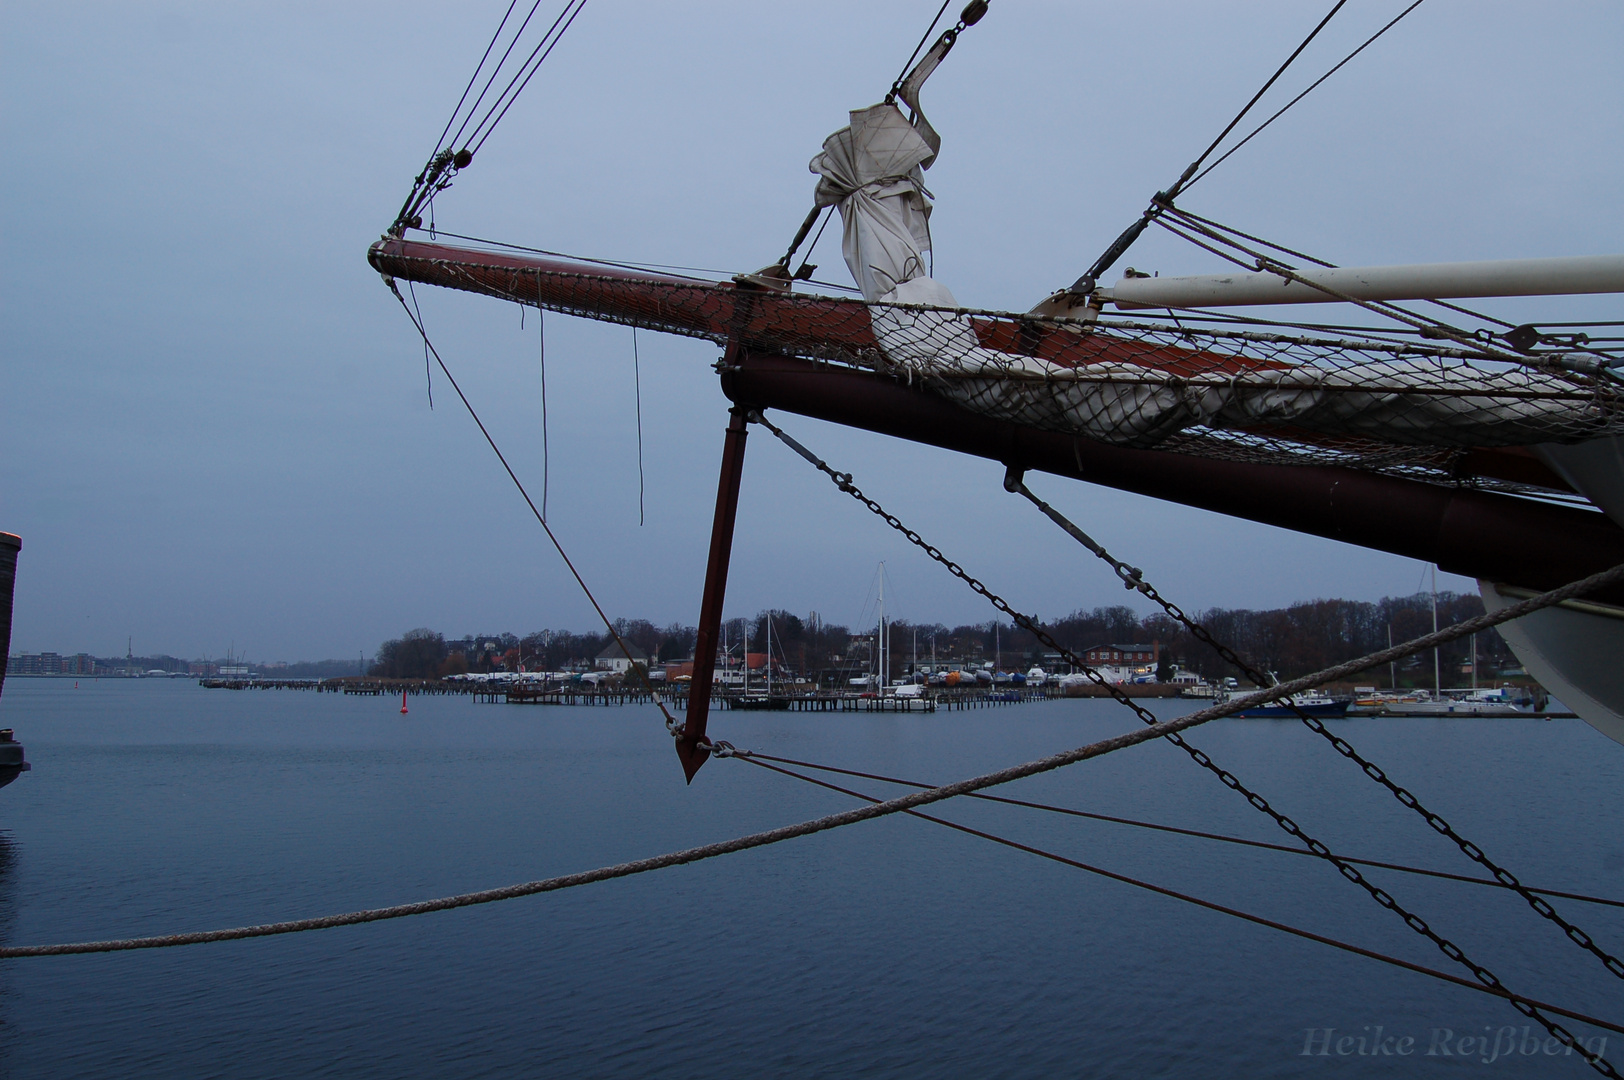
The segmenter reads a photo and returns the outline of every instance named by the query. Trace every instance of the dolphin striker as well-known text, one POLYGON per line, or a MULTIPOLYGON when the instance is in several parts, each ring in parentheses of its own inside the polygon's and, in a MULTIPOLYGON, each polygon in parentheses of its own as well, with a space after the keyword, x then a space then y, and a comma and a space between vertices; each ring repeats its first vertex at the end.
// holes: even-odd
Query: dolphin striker
POLYGON ((695 641, 694 665, 684 726, 675 742, 677 753, 689 783, 708 757, 710 752, 703 748, 714 676, 726 585, 739 496, 747 434, 747 408, 736 405, 731 411, 724 444, 707 568, 695 641))

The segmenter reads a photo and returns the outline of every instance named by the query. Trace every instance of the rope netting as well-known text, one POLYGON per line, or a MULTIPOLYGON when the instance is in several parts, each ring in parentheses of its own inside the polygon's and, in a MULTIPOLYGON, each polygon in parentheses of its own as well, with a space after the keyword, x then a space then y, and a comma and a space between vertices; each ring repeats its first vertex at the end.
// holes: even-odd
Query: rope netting
POLYGON ((1577 442, 1624 433, 1624 387, 1610 374, 1565 370, 1549 357, 1507 361, 1501 353, 1417 342, 1308 336, 1187 325, 1176 320, 1102 318, 1088 321, 986 311, 888 305, 610 269, 588 274, 577 264, 388 239, 372 249, 372 264, 385 274, 471 291, 580 316, 854 367, 905 380, 988 417, 1119 445, 1259 463, 1339 465, 1450 483, 1459 482, 1461 457, 1477 449, 1577 442))

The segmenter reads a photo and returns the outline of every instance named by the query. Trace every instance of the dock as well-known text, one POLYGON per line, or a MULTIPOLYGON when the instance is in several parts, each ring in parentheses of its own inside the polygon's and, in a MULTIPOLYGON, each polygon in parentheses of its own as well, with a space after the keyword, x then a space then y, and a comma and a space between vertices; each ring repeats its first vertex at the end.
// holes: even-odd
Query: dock
MULTIPOLYGON (((204 688, 243 691, 289 690, 367 696, 462 695, 480 703, 567 706, 619 706, 654 704, 655 695, 644 689, 575 684, 347 677, 330 679, 208 678, 198 679, 204 688)), ((839 691, 799 691, 767 696, 723 690, 715 695, 712 703, 715 708, 744 711, 883 713, 923 713, 996 707, 1066 696, 1055 689, 1013 687, 929 689, 915 697, 839 691)), ((674 687, 668 692, 655 691, 661 700, 678 712, 687 709, 686 687, 674 687)))
POLYGON ((446 680, 417 680, 351 677, 323 679, 294 679, 205 677, 198 680, 200 686, 212 689, 243 690, 292 690, 339 693, 367 696, 443 694, 471 694, 484 685, 453 682, 446 680))

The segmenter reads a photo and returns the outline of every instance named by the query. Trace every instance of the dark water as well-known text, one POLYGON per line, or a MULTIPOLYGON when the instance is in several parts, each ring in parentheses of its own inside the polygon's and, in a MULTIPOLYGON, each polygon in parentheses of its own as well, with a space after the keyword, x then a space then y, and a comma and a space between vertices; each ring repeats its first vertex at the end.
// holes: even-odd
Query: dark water
MULTIPOLYGON (((1482 995, 1240 922, 916 820, 891 818, 685 868, 467 910, 279 938, 150 952, 0 962, 0 1075, 19 1077, 510 1077, 875 1077, 1591 1075, 1578 1058, 1547 1057, 1515 1011, 1482 995), (1371 1037, 1379 1025, 1390 1051, 1413 1037, 1410 1056, 1364 1056, 1317 1033, 1371 1037), (1436 1052, 1443 1028, 1452 1032, 1452 1057, 1436 1052)), ((0 939, 20 944, 213 928, 391 904, 590 868, 846 808, 850 800, 737 762, 711 762, 688 788, 653 710, 480 706, 459 698, 415 699, 404 719, 393 701, 298 693, 206 691, 185 682, 7 681, 0 721, 17 729, 36 768, 0 793, 0 939)), ((1575 720, 1348 720, 1339 730, 1531 883, 1624 898, 1624 750, 1575 720)), ((949 805, 945 815, 1181 890, 1438 967, 1449 962, 1326 867, 1307 859, 997 806, 949 805)), ((720 713, 716 734, 769 752, 934 781, 960 778, 1133 727, 1110 702, 1075 701, 903 718, 720 713)), ((1193 740, 1339 850, 1465 872, 1471 865, 1300 725, 1232 720, 1196 731, 1193 740)), ((1591 1013, 1624 1020, 1624 985, 1503 892, 1376 871, 1371 875, 1518 990, 1591 1013)), ((1172 748, 1151 744, 1013 786, 1004 793, 1273 841, 1273 826, 1172 748)), ((1615 951, 1624 949, 1624 910, 1567 902, 1558 906, 1615 951)))

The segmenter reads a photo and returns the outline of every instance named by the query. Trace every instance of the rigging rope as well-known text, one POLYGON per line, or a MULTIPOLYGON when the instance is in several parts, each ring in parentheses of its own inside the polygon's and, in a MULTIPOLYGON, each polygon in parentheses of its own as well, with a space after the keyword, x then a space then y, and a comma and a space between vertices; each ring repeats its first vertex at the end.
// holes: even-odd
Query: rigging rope
POLYGON ((407 228, 421 228, 421 215, 426 206, 432 216, 433 198, 451 185, 454 175, 468 166, 583 9, 587 0, 567 0, 558 15, 477 122, 473 121, 542 2, 536 0, 489 74, 473 104, 469 106, 454 136, 445 137, 460 113, 470 91, 512 13, 514 4, 508 7, 423 170, 419 174, 388 233, 401 236, 407 228), (463 148, 454 151, 450 148, 460 142, 463 148))
POLYGON ((1345 4, 1347 0, 1337 0, 1332 8, 1205 150, 1191 163, 1174 183, 1154 196, 1149 207, 1100 256, 1068 291, 1080 294, 1091 293, 1099 277, 1111 268, 1142 234, 1149 223, 1163 212, 1164 205, 1172 202, 1191 181, 1204 162, 1283 74, 1345 4))
MULTIPOLYGON (((456 134, 439 149, 446 149, 461 142, 466 149, 467 141, 464 137, 470 123, 493 86, 531 21, 539 9, 541 0, 534 0, 529 11, 514 33, 502 55, 492 68, 477 98, 463 117, 456 134)), ((501 24, 499 24, 497 35, 493 36, 493 43, 500 36, 501 24)), ((552 27, 543 36, 543 41, 550 35, 552 27)), ((563 10, 567 10, 569 4, 568 0, 563 10)), ((505 24, 507 16, 501 21, 505 24)), ((554 28, 559 20, 555 19, 554 28)), ((476 67, 475 79, 478 72, 476 67)), ((562 11, 558 18, 562 18, 562 11)))
MULTIPOLYGON (((431 161, 445 146, 451 127, 456 121, 469 94, 493 48, 501 36, 502 31, 516 6, 517 0, 510 0, 508 7, 469 80, 452 113, 448 118, 447 122, 430 155, 431 161)), ((539 7, 540 0, 535 0, 530 11, 525 20, 526 25, 539 7)), ((515 35, 516 42, 518 33, 522 33, 523 25, 515 35)), ((490 84, 488 80, 485 90, 488 90, 490 84)), ((507 51, 511 52, 512 44, 507 51)), ((504 53, 504 60, 508 54, 504 53)), ((472 108, 477 108, 477 104, 472 108)))
MULTIPOLYGON (((535 58, 537 51, 542 55, 532 63, 528 58, 526 62, 529 67, 528 75, 524 73, 524 68, 519 69, 524 78, 508 97, 508 91, 519 78, 517 74, 502 93, 508 99, 492 120, 489 112, 470 136, 470 141, 478 138, 471 150, 475 153, 479 151, 545 61, 584 8, 587 0, 574 0, 574 8, 571 12, 567 3, 565 9, 569 17, 555 33, 550 29, 551 40, 549 44, 546 37, 530 55, 535 58), (541 51, 542 44, 546 45, 545 52, 541 51)), ((495 112, 495 104, 490 111, 495 112)), ((563 12, 558 18, 563 19, 563 12)))
MULTIPOLYGON (((429 351, 425 338, 424 358, 427 395, 429 408, 433 411, 432 388, 432 369, 429 351)), ((415 292, 414 283, 409 281, 408 285, 413 307, 417 315, 417 320, 421 324, 422 318, 415 292)))
MULTIPOLYGON (((1326 740, 1340 755, 1357 764, 1366 775, 1386 789, 1404 806, 1416 812, 1432 829, 1453 842, 1461 852, 1493 874, 1497 881, 1518 893, 1536 913, 1561 928, 1570 940, 1596 957, 1614 975, 1624 979, 1624 961, 1601 948, 1590 935, 1562 917, 1549 902, 1521 884, 1517 877, 1490 858, 1479 846, 1460 835, 1445 818, 1424 806, 1412 792, 1394 782, 1385 771, 1361 755, 1347 740, 1329 730, 1322 721, 1288 699, 1283 703, 1312 731, 1326 740)), ((1143 579, 1142 571, 1115 558, 1098 542, 1030 490, 1013 468, 1006 478, 1005 488, 1024 497, 1089 551, 1108 564, 1128 588, 1140 592, 1188 630, 1198 640, 1215 650, 1224 661, 1232 665, 1259 686, 1269 681, 1263 672, 1213 637, 1211 633, 1143 579)))
MULTIPOLYGON (((1292 249, 1260 237, 1195 214, 1183 208, 1178 208, 1177 215, 1239 237, 1302 260, 1327 268, 1335 268, 1336 264, 1309 254, 1292 249)), ((1437 299, 1428 299, 1423 301, 1488 323, 1492 323, 1507 329, 1515 329, 1517 324, 1446 301, 1437 299)), ((1294 323, 1284 324, 1274 320, 1255 319, 1251 321, 1273 325, 1291 325, 1302 329, 1319 330, 1332 329, 1327 327, 1294 323)), ((1362 327, 1339 327, 1336 329, 1369 330, 1362 327)), ((1422 0, 1417 0, 1405 13, 1417 6, 1422 0)), ((1412 329, 1404 331, 1387 331, 1426 333, 1412 329)))
POLYGON ((1286 112, 1358 55, 1421 4, 1425 0, 1415 0, 1411 4, 1314 82, 1217 159, 1182 186, 1185 191, 1239 150, 1286 112))
POLYGON ((1347 0, 1338 0, 1331 9, 1223 130, 1192 164, 1167 193, 1170 200, 1187 186, 1195 172, 1249 112, 1339 11, 1345 4, 1347 0))
MULTIPOLYGON (((1450 339, 1477 348, 1488 358, 1546 371, 1556 368, 1588 374, 1602 373, 1618 361, 1613 358, 1575 344, 1569 347, 1575 351, 1596 353, 1602 360, 1588 361, 1564 354, 1523 352, 1513 353, 1492 347, 1486 334, 1475 334, 1444 322, 1409 311, 1391 302, 1362 300, 1296 273, 1295 269, 1228 236, 1225 232, 1241 233, 1223 226, 1214 226, 1169 204, 1164 210, 1190 229, 1216 242, 1251 256, 1252 263, 1198 240, 1160 216, 1154 219, 1159 226, 1187 241, 1238 266, 1274 274, 1324 293, 1330 298, 1357 305, 1385 317, 1402 322, 1418 330, 1423 337, 1450 339)), ((1493 321, 1461 307, 1439 302, 1443 306, 1493 321)), ((1265 245, 1282 250, 1272 243, 1261 241, 1265 245)))
MULTIPOLYGON (((429 340, 425 330, 399 292, 392 278, 385 278, 386 282, 428 347, 437 363, 523 498, 525 502, 598 615, 621 652, 631 661, 632 653, 563 548, 553 531, 519 479, 436 349, 429 340)), ((629 668, 638 674, 651 698, 662 714, 668 731, 674 735, 679 731, 680 726, 654 687, 645 668, 632 662, 629 668)))
MULTIPOLYGON (((1047 772, 1166 737, 1298 691, 1443 644, 1624 579, 1624 565, 1437 632, 1289 682, 1069 750, 943 786, 855 809, 724 841, 563 876, 406 904, 303 919, 211 931, 35 946, 0 946, 0 958, 94 953, 169 947, 283 934, 378 921, 498 901, 639 874, 771 844, 901 812, 1047 772)), ((705 747, 723 757, 735 751, 729 744, 714 741, 705 747)))
MULTIPOLYGON (((1301 856, 1313 857, 1313 853, 1302 848, 1080 810, 1044 803, 998 796, 979 792, 968 794, 966 798, 1038 810, 1051 813, 1111 823, 1301 856)), ((920 789, 928 789, 938 785, 777 756, 758 751, 733 748, 732 756, 757 759, 920 789)), ((1488 887, 1507 889, 1513 888, 1501 881, 1339 854, 1344 861, 1360 865, 1488 887)), ((1599 905, 1624 908, 1624 901, 1552 889, 1528 887, 1530 891, 1599 905)))
POLYGON ((1493 359, 1528 364, 1533 356, 1535 366, 1542 366, 1539 360, 1567 359, 1551 353, 1535 353, 1536 345, 1555 344, 1570 352, 1581 352, 1605 358, 1609 366, 1616 362, 1607 349, 1588 347, 1589 337, 1539 334, 1532 324, 1517 325, 1444 300, 1424 299, 1428 303, 1506 328, 1504 332, 1479 331, 1471 333, 1404 308, 1391 301, 1358 301, 1321 283, 1294 276, 1291 268, 1237 242, 1231 236, 1239 236, 1261 245, 1328 268, 1336 265, 1285 247, 1170 205, 1166 212, 1207 237, 1254 257, 1251 264, 1218 250, 1170 226, 1164 218, 1156 222, 1182 238, 1226 260, 1249 269, 1272 272, 1327 293, 1332 298, 1359 305, 1386 317, 1404 322, 1425 338, 1447 338, 1475 344, 1493 359), (1490 347, 1495 337, 1506 343, 1520 355, 1509 354, 1490 347))
POLYGON ((1422 337, 1443 337, 1481 349, 1489 358, 1526 365, 1530 365, 1529 359, 1500 352, 1489 347, 1477 336, 1445 323, 1414 314, 1390 302, 1356 299, 1329 286, 1303 277, 1286 264, 1253 250, 1213 229, 1190 221, 1177 208, 1167 207, 1166 211, 1179 219, 1185 226, 1222 244, 1252 255, 1252 263, 1204 242, 1168 222, 1164 216, 1155 217, 1154 222, 1169 232, 1229 262, 1250 270, 1274 273, 1290 281, 1305 285, 1326 294, 1328 298, 1355 304, 1375 313, 1404 323, 1420 332, 1422 337))
MULTIPOLYGON (((1623 1025, 1515 995, 1501 987, 1496 988, 1344 942, 1115 872, 1030 845, 916 810, 908 810, 911 816, 1113 880, 1286 933, 1423 974, 1515 1003, 1522 1001, 1539 1009, 1592 1024, 1608 1030, 1624 1033, 1623 1025)), ((877 798, 736 753, 739 758, 760 767, 871 803, 880 803, 877 798)), ((1556 1026, 1552 1033, 1563 1032, 1571 1042, 1565 1042, 1587 1056, 1587 1060, 1606 1075, 1617 1075, 1599 1053, 1592 1055, 1575 1036, 1556 1026), (1608 1067, 1602 1070, 1597 1061, 1608 1067)))
MULTIPOLYGON (((1412 930, 1431 941, 1443 953, 1472 972, 1485 985, 1498 986, 1497 976, 1467 956, 1459 946, 1436 932, 1426 922, 1400 905, 1390 894, 1368 881, 1354 866, 1336 856, 1324 843, 1304 832, 1296 822, 1276 809, 1262 796, 1246 787, 1234 774, 1218 766, 1209 756, 1174 733, 1164 736, 1219 779, 1318 856, 1332 864, 1348 881, 1365 890, 1375 902, 1399 916, 1412 930)), ((1148 724, 1157 724, 1155 717, 1050 635, 1035 620, 1020 613, 853 485, 850 474, 839 473, 757 412, 750 418, 761 423, 803 458, 830 477, 841 490, 853 496, 898 531, 1047 646, 1057 651, 1106 692, 1148 724)), ((1264 696, 1270 700, 1280 700, 1309 687, 1296 680, 1270 688, 1264 696)), ((1515 1002, 1519 1011, 1556 1034, 1561 1029, 1535 1010, 1515 1002)), ((1592 577, 1608 581, 1624 579, 1624 564, 1592 577)), ((1315 686, 1337 677, 1321 673, 1315 686)))
POLYGON ((939 9, 907 60, 903 64, 897 78, 893 81, 892 94, 896 93, 909 72, 912 66, 939 23, 953 0, 944 0, 939 9))

